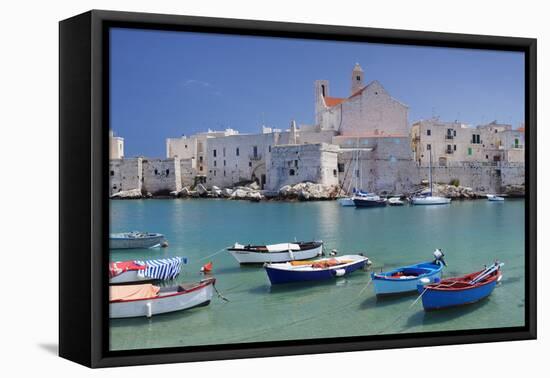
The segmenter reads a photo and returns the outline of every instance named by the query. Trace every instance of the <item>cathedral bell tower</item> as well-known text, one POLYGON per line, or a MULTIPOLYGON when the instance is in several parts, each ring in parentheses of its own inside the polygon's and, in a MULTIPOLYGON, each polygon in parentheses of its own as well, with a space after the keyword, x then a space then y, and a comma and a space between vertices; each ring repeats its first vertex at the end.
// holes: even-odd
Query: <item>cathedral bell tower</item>
POLYGON ((351 91, 351 95, 355 94, 358 91, 364 87, 364 72, 359 63, 356 63, 354 67, 352 72, 351 91))

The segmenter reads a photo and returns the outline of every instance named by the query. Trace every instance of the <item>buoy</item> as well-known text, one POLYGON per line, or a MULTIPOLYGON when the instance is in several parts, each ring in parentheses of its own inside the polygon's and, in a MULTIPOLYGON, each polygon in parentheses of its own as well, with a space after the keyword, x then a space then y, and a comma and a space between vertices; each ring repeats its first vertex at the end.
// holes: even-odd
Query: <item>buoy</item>
POLYGON ((204 273, 208 273, 212 271, 213 266, 212 262, 209 262, 207 263, 201 267, 200 271, 204 273))
POLYGON ((151 318, 152 316, 152 302, 151 304, 150 302, 146 304, 146 308, 147 312, 146 314, 147 318, 151 318))
POLYGON ((161 243, 161 247, 165 248, 168 247, 168 243, 169 242, 165 241, 161 243))
POLYGON ((328 254, 331 256, 336 256, 338 254, 338 250, 334 249, 328 254))

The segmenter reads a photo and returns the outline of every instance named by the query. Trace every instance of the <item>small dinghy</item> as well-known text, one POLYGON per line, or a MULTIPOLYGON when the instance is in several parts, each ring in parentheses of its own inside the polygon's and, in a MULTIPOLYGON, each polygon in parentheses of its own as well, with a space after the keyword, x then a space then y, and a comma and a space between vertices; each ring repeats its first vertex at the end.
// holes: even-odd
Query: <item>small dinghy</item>
POLYGON ((426 262, 408 266, 401 267, 390 271, 371 274, 372 281, 374 288, 375 294, 379 296, 386 295, 413 292, 417 290, 417 286, 424 280, 427 282, 434 282, 439 281, 443 267, 446 265, 443 252, 439 249, 435 249, 433 262, 426 262))
POLYGON ((149 317, 154 315, 184 310, 209 304, 213 295, 215 280, 214 278, 209 278, 198 282, 170 287, 160 288, 151 284, 133 285, 122 285, 110 286, 110 299, 109 304, 110 314, 110 318, 149 317))
POLYGON ((420 283, 417 290, 421 293, 423 306, 426 311, 458 306, 474 303, 489 296, 502 276, 501 269, 504 263, 495 262, 494 264, 481 271, 473 273, 460 277, 444 279, 437 283, 420 283))
POLYGON ((493 194, 487 194, 486 196, 489 201, 499 202, 504 201, 504 198, 500 196, 493 194))
POLYGON ((322 255, 323 249, 323 241, 313 241, 307 242, 284 243, 269 245, 242 245, 237 243, 232 247, 227 249, 240 264, 251 264, 274 263, 310 259, 322 255))
POLYGON ((159 233, 138 232, 134 231, 135 232, 115 233, 111 233, 109 239, 110 245, 110 249, 145 249, 165 245, 166 241, 164 235, 159 233))
POLYGON ((109 265, 109 284, 119 284, 170 280, 176 278, 181 271, 182 265, 187 263, 187 259, 183 257, 174 257, 172 258, 142 261, 136 260, 117 262, 111 262, 109 265))
POLYGON ((309 261, 298 261, 274 264, 266 264, 264 267, 272 285, 285 283, 324 280, 328 280, 346 275, 356 270, 363 268, 370 262, 367 257, 360 255, 345 255, 340 257, 335 257, 309 261))
POLYGON ((355 205, 353 199, 353 197, 344 197, 338 199, 338 203, 343 207, 354 207, 355 205))
POLYGON ((400 199, 400 197, 392 197, 388 199, 388 204, 391 206, 404 206, 405 202, 400 199))

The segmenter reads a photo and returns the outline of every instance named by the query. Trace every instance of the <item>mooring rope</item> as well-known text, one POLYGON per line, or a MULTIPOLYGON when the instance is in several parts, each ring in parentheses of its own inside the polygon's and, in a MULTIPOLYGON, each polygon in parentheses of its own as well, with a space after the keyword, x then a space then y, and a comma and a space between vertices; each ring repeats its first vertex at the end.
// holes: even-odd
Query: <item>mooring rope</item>
POLYGON ((199 262, 206 260, 219 254, 224 252, 225 251, 232 246, 227 246, 216 252, 212 254, 205 257, 203 257, 197 260, 199 262))

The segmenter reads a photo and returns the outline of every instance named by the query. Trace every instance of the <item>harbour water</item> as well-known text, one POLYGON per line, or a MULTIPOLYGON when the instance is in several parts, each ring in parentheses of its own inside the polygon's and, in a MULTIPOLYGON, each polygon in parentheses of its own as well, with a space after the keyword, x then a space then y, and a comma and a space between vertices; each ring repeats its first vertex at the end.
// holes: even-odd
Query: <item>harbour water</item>
POLYGON ((524 273, 524 200, 507 200, 501 204, 484 200, 468 201, 453 201, 449 206, 412 206, 362 209, 340 207, 337 202, 252 202, 208 199, 180 200, 157 200, 111 201, 111 232, 139 230, 164 233, 169 243, 169 248, 111 251, 112 261, 184 256, 189 260, 177 282, 201 280, 200 266, 212 260, 218 289, 230 302, 225 302, 215 296, 209 306, 158 316, 152 318, 116 319, 110 321, 110 348, 116 350, 320 338, 524 326, 524 273), (443 273, 444 278, 478 270, 497 259, 505 263, 502 281, 489 298, 476 304, 448 310, 425 313, 420 302, 412 305, 417 295, 377 299, 369 282, 370 272, 430 260, 434 248, 441 248, 445 253, 448 266, 443 273), (369 272, 359 271, 349 276, 323 283, 294 284, 271 287, 263 268, 259 266, 240 266, 228 252, 215 253, 236 242, 266 244, 299 240, 320 240, 325 241, 325 252, 335 248, 341 254, 362 252, 374 262, 369 272))

